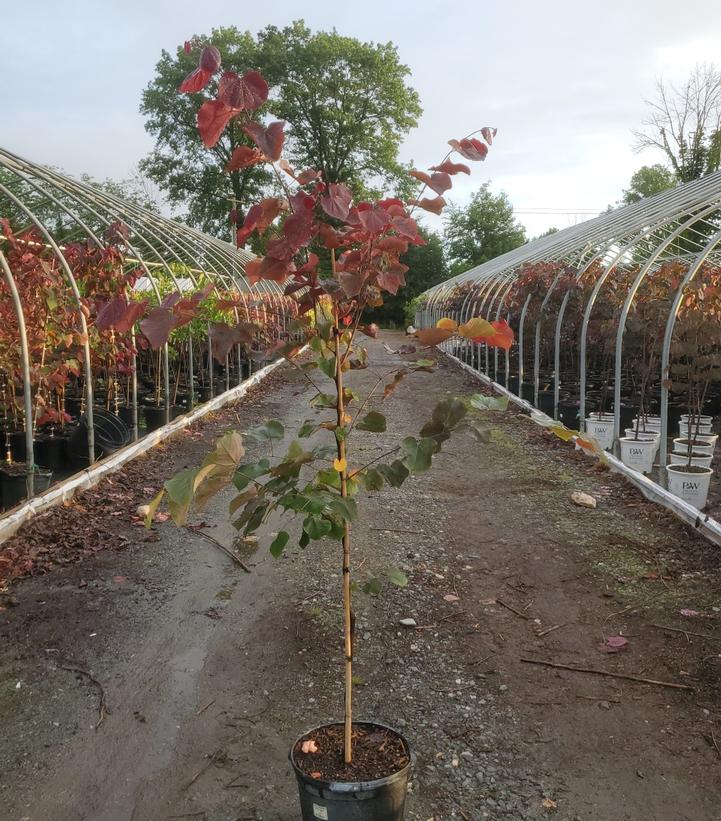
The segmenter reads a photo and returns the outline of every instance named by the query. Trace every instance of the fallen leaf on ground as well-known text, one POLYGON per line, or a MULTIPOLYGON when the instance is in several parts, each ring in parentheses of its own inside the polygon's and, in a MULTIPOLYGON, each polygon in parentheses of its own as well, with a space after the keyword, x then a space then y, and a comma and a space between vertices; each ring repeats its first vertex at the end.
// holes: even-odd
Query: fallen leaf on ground
POLYGON ((544 798, 541 803, 544 809, 551 810, 555 810, 557 807, 557 802, 552 799, 548 798, 544 798))
POLYGON ((448 602, 456 602, 460 600, 458 596, 453 594, 447 594, 443 596, 443 599, 448 602))
POLYGON ((621 636, 611 636, 606 638, 605 642, 598 646, 599 652, 611 653, 615 653, 621 650, 627 649, 629 643, 627 639, 621 636))

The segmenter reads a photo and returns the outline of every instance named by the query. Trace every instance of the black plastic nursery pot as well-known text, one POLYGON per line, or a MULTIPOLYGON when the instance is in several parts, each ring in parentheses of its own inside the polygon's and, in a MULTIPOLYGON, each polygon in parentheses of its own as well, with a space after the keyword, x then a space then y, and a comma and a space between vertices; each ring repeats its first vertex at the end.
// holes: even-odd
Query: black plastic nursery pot
MULTIPOLYGON (((0 470, 0 495, 3 509, 7 510, 27 499, 29 495, 29 478, 30 470, 25 463, 3 464, 0 470)), ((52 471, 43 468, 35 467, 33 473, 33 491, 35 496, 49 488, 52 480, 52 471)))
MULTIPOLYGON (((108 455, 130 443, 132 437, 131 430, 120 417, 102 408, 93 409, 94 425, 95 458, 108 455)), ((66 450, 69 459, 74 466, 81 467, 88 465, 87 418, 83 416, 74 432, 67 441, 66 450)))
POLYGON ((43 467, 53 470, 58 470, 64 468, 67 462, 66 445, 69 438, 65 435, 49 436, 36 439, 34 445, 34 461, 43 467))
POLYGON ((147 431, 153 431, 161 427, 166 424, 166 410, 164 405, 159 406, 153 405, 146 405, 143 410, 144 417, 147 431))
POLYGON ((414 760, 413 754, 407 741, 398 731, 377 722, 354 722, 354 727, 378 728, 392 732, 401 740, 409 756, 409 763, 402 769, 388 776, 370 781, 346 782, 331 782, 315 778, 301 770, 294 758, 294 751, 301 740, 312 734, 313 730, 304 733, 292 745, 289 756, 298 784, 301 809, 301 818, 306 821, 400 821, 404 818, 408 783, 414 760))
POLYGON ((540 390, 538 397, 538 409, 549 416, 553 416, 554 406, 554 390, 540 390))
POLYGON ((579 402, 575 400, 565 399, 560 399, 558 405, 558 419, 568 428, 574 430, 579 430, 579 402))
POLYGON ((25 460, 27 451, 25 431, 19 430, 21 431, 14 431, 8 434, 11 455, 14 462, 22 462, 25 460))
MULTIPOLYGON (((132 430, 133 426, 133 408, 129 406, 120 406, 118 409, 118 414, 119 418, 132 430)), ((140 413, 138 413, 138 417, 140 417, 140 413)))

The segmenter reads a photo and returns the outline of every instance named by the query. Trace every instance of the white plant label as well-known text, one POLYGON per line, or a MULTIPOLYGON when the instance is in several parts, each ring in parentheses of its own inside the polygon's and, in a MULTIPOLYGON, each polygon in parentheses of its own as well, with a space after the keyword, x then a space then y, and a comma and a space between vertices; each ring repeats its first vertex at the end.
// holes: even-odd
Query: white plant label
POLYGON ((313 806, 313 813, 315 817, 324 821, 327 821, 328 817, 328 812, 327 808, 318 805, 314 803, 313 806))

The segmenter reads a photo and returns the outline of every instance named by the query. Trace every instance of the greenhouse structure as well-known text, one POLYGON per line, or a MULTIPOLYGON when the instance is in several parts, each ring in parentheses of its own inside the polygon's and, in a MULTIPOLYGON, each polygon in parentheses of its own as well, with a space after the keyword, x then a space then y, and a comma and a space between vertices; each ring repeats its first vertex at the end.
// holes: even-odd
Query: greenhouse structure
POLYGON ((290 338, 296 303, 283 295, 282 285, 274 282, 249 283, 244 272, 251 255, 223 241, 0 149, 0 400, 5 450, 1 474, 4 509, 45 489, 52 479, 64 478, 242 382, 261 363, 269 347, 290 338))
POLYGON ((712 418, 721 411, 721 171, 535 240, 438 285, 423 294, 414 324, 419 328, 430 327, 446 316, 461 323, 478 316, 493 322, 507 320, 516 336, 510 351, 492 350, 481 341, 453 345, 451 353, 515 396, 621 458, 628 467, 651 476, 696 507, 703 507, 711 475, 716 436, 712 431, 712 418))

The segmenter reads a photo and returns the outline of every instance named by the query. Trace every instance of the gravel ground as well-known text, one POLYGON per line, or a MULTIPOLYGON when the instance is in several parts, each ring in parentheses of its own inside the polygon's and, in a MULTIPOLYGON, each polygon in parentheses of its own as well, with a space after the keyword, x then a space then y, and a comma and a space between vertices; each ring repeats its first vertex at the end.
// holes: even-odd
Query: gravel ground
MULTIPOLYGON (((582 819, 586 821, 715 820, 720 814, 719 644, 718 552, 611 474, 547 437, 519 413, 488 414, 493 439, 487 446, 459 436, 447 443, 430 472, 411 478, 399 489, 366 496, 353 536, 357 580, 390 564, 402 567, 411 579, 407 588, 388 587, 379 597, 357 596, 355 716, 391 724, 406 734, 417 755, 407 814, 409 819, 582 819), (522 657, 691 686, 685 690, 528 664, 522 657), (627 636, 629 649, 612 655, 598 649, 609 635, 627 636), (578 508, 569 499, 575 489, 595 495, 597 510, 578 508), (684 607, 703 615, 684 618, 684 607)), ((247 400, 138 463, 113 486, 127 493, 103 512, 114 550, 73 551, 71 563, 41 567, 48 573, 12 585, 12 604, 0 613, 0 712, 7 717, 0 761, 3 818, 30 820, 146 821, 183 817, 217 821, 297 819, 299 810, 286 754, 293 739, 310 726, 339 718, 342 708, 340 558, 336 544, 317 544, 305 551, 292 547, 276 562, 262 548, 243 556, 253 573, 247 575, 205 539, 165 523, 148 536, 132 522, 132 502, 162 477, 197 461, 212 437, 231 423, 243 428, 267 418, 280 418, 288 428, 313 414, 306 405, 311 393, 298 371, 287 368, 247 400)), ((384 404, 390 424, 387 434, 362 434, 352 465, 367 462, 405 434, 417 433, 440 397, 480 390, 471 378, 443 359, 437 372, 407 378, 384 404)), ((233 544, 223 498, 201 517, 215 539, 233 544)), ((46 526, 70 529, 87 515, 77 508, 46 526)), ((377 341, 370 352, 379 369, 396 361, 377 341)), ((367 370, 351 374, 352 386, 361 391, 375 379, 367 370)), ((264 545, 280 524, 272 520, 259 540, 264 545)))

